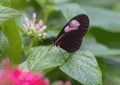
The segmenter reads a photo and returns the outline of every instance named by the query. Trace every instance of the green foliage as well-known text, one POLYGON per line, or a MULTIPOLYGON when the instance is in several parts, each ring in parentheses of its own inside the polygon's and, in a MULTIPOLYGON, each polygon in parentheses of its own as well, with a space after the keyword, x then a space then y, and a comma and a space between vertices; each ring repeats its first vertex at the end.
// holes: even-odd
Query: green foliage
POLYGON ((12 62, 15 63, 20 63, 22 59, 21 57, 22 53, 22 44, 18 30, 18 28, 15 24, 15 21, 13 20, 10 20, 6 21, 3 25, 3 32, 4 32, 6 37, 7 37, 9 45, 9 48, 8 48, 6 53, 9 57, 12 62))
POLYGON ((8 58, 15 64, 16 64, 20 63, 20 67, 25 70, 30 70, 36 72, 42 71, 46 73, 48 75, 50 75, 56 78, 51 78, 52 82, 60 79, 64 80, 68 80, 72 81, 72 85, 82 85, 80 84, 89 85, 120 85, 120 72, 120 35, 120 1, 118 0, 100 0, 102 1, 94 0, 90 0, 92 1, 86 0, 0 0, 0 60, 7 57, 8 58), (60 48, 55 46, 52 46, 51 43, 50 36, 57 36, 57 35, 65 24, 67 20, 68 21, 74 16, 82 13, 87 14, 90 19, 90 26, 88 31, 83 40, 81 47, 77 52, 70 54, 66 52, 60 48), (37 13, 37 23, 40 18, 43 19, 43 20, 47 27, 47 37, 43 40, 39 41, 38 44, 36 44, 30 40, 28 36, 25 35, 25 28, 21 25, 25 23, 24 16, 28 16, 30 20, 33 17, 30 17, 34 11, 35 12, 37 13), (55 71, 58 75, 53 75, 55 71), (30 43, 34 44, 36 45, 30 45, 32 44, 30 43), (61 71, 63 72, 58 72, 61 71))
POLYGON ((69 61, 67 61, 59 68, 64 72, 78 81, 86 85, 102 85, 101 72, 98 65, 96 60, 94 56, 91 52, 85 51, 81 51, 79 53, 79 51, 77 52, 71 56, 68 60, 69 61))
POLYGON ((8 6, 11 6, 11 4, 10 0, 0 0, 0 5, 6 6, 10 7, 8 6))
POLYGON ((99 0, 101 1, 93 0, 90 1, 88 0, 82 1, 84 0, 79 0, 79 3, 86 5, 88 5, 92 6, 90 5, 94 6, 98 6, 102 8, 103 7, 111 7, 112 9, 112 5, 113 6, 119 2, 119 0, 99 0))
POLYGON ((55 66, 59 66, 60 69, 68 75, 70 76, 79 82, 83 83, 83 84, 87 85, 91 84, 92 85, 101 85, 101 72, 98 65, 96 60, 92 53, 87 51, 80 51, 79 53, 79 51, 73 54, 69 54, 63 51, 63 52, 59 49, 61 48, 54 47, 56 46, 52 47, 41 46, 39 47, 33 48, 28 51, 27 55, 28 57, 27 61, 22 64, 21 63, 21 67, 25 69, 27 68, 27 70, 31 70, 35 72, 37 72, 41 70, 45 70, 45 72, 49 72, 52 69, 57 67, 55 66))
POLYGON ((120 23, 119 21, 120 19, 120 15, 119 17, 120 13, 120 12, 107 9, 103 8, 95 7, 90 6, 89 8, 89 6, 85 6, 85 10, 86 9, 90 19, 91 23, 90 22, 91 26, 98 27, 99 27, 104 30, 112 32, 120 32, 120 28, 119 30, 120 27, 120 23))
POLYGON ((0 24, 1 24, 6 21, 15 17, 20 16, 20 13, 13 9, 8 7, 0 6, 0 24))
POLYGON ((66 4, 62 4, 54 6, 53 7, 54 9, 58 11, 61 11, 64 16, 65 17, 67 21, 73 17, 79 14, 85 14, 85 10, 77 4, 75 3, 64 3, 66 4))
POLYGON ((61 50, 59 49, 58 48, 54 46, 55 47, 49 46, 51 47, 47 46, 41 46, 39 47, 31 48, 27 53, 28 59, 23 63, 26 63, 27 66, 26 66, 23 64, 20 66, 24 68, 24 69, 29 68, 27 69, 31 70, 35 72, 39 72, 37 71, 43 70, 54 67, 59 66, 64 62, 64 56, 60 54, 62 53, 58 52, 61 50))
POLYGON ((116 76, 120 77, 120 72, 119 74, 120 68, 120 59, 119 61, 120 58, 118 57, 114 57, 110 56, 112 57, 98 57, 97 59, 100 64, 100 67, 102 67, 104 73, 105 72, 107 75, 116 76), (114 69, 114 70, 113 71, 113 69, 114 69))
MULTIPOLYGON (((8 43, 7 39, 2 31, 0 29, 0 57, 1 57, 5 56, 5 52, 8 47, 8 43)), ((3 58, 0 58, 0 62, 2 59, 3 58)))

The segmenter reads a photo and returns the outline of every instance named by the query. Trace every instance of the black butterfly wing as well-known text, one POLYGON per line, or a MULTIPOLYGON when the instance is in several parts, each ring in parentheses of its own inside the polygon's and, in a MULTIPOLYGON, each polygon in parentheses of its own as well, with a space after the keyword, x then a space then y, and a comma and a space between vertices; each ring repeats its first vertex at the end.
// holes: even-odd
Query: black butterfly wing
POLYGON ((74 52, 78 50, 79 49, 82 42, 83 34, 79 31, 70 31, 72 32, 66 33, 61 39, 60 37, 59 41, 55 44, 68 52, 74 52))
POLYGON ((62 30, 54 41, 54 42, 56 45, 57 46, 61 47, 62 48, 68 52, 74 52, 78 50, 80 48, 82 41, 83 36, 84 36, 87 31, 89 24, 89 20, 87 16, 88 15, 82 14, 77 16, 76 16, 68 22, 62 30), (80 25, 77 30, 73 30, 69 32, 65 32, 64 30, 67 25, 68 27, 68 24, 73 20, 77 20, 80 24, 80 25))
POLYGON ((84 35, 86 33, 89 26, 89 20, 88 16, 84 14, 79 14, 81 15, 78 15, 72 18, 63 28, 56 38, 57 39, 65 33, 64 30, 65 27, 73 20, 77 20, 80 24, 79 30, 84 31, 84 35))

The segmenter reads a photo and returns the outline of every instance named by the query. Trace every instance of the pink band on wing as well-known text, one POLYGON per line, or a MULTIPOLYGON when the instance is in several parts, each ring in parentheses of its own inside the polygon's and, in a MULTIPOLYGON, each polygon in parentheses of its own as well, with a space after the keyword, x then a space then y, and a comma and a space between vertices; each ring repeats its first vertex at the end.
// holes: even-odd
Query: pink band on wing
POLYGON ((78 29, 78 28, 80 25, 80 24, 77 20, 73 20, 70 22, 69 23, 65 28, 64 31, 67 32, 78 29))

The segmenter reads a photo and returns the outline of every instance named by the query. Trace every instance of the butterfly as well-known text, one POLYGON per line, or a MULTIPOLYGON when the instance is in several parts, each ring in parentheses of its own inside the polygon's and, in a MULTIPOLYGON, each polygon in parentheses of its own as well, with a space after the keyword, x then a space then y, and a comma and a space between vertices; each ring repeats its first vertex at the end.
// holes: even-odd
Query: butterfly
POLYGON ((83 37, 86 33, 88 29, 89 25, 89 20, 88 16, 84 14, 79 14, 81 15, 78 15, 72 18, 63 28, 60 32, 57 37, 52 37, 52 39, 54 43, 57 47, 60 47, 66 51, 70 53, 73 52, 77 51, 80 47, 82 42, 83 37))

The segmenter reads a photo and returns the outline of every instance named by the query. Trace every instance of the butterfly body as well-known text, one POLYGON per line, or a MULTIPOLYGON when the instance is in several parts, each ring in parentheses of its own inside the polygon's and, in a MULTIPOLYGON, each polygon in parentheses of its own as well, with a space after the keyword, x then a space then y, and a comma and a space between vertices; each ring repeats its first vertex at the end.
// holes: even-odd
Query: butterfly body
POLYGON ((83 37, 86 33, 88 29, 89 25, 89 20, 87 16, 88 15, 83 14, 79 14, 81 15, 78 15, 71 19, 64 27, 61 31, 56 38, 54 36, 52 39, 55 45, 59 47, 60 47, 68 52, 73 52, 77 51, 80 47, 82 42, 83 37))

